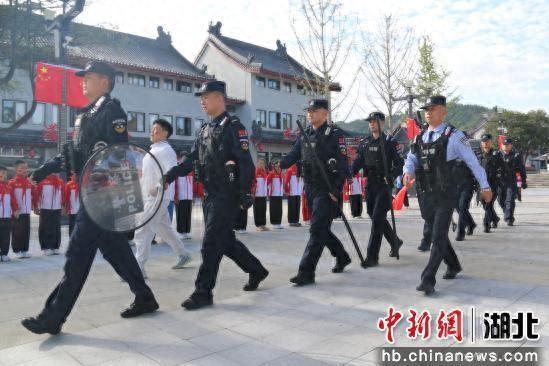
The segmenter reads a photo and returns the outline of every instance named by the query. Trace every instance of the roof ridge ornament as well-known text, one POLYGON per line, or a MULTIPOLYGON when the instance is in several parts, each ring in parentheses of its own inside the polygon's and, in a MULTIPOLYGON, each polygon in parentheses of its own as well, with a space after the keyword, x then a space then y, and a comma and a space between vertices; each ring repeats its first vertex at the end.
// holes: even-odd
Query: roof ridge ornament
POLYGON ((172 42, 171 34, 168 31, 167 33, 164 31, 162 26, 158 26, 157 28, 158 36, 156 39, 161 43, 166 45, 170 45, 172 42))
POLYGON ((277 46, 276 53, 281 56, 285 56, 287 55, 287 51, 285 43, 284 44, 278 39, 277 38, 276 43, 277 46))
POLYGON ((210 22, 208 30, 209 33, 214 35, 218 37, 221 36, 221 30, 222 24, 219 20, 214 26, 212 22, 210 22))

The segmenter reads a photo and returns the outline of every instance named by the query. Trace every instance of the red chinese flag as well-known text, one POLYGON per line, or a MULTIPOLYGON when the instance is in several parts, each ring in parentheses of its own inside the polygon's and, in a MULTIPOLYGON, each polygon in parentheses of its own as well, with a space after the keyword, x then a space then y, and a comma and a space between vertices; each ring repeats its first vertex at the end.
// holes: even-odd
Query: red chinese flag
POLYGON ((507 137, 503 135, 499 135, 498 138, 498 147, 501 151, 503 148, 503 140, 507 137))
POLYGON ((394 211, 398 211, 402 209, 407 190, 407 187, 403 187, 394 198, 392 203, 393 209, 394 211))
POLYGON ((407 123, 407 136, 409 140, 411 140, 416 136, 420 134, 420 129, 415 120, 411 118, 407 118, 406 125, 407 123))
POLYGON ((35 100, 41 102, 55 104, 62 104, 62 92, 63 68, 53 65, 42 63, 38 63, 37 65, 35 81, 35 100))
POLYGON ((73 69, 67 69, 67 99, 66 104, 73 107, 80 108, 87 106, 89 103, 88 99, 84 96, 83 91, 83 77, 76 76, 75 74, 77 70, 73 69))

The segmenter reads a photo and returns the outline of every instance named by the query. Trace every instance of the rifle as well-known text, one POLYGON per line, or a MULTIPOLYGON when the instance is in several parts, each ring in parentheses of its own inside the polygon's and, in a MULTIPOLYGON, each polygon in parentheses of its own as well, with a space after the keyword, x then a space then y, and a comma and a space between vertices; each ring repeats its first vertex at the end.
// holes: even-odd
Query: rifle
MULTIPOLYGON (((296 120, 297 124, 300 131, 301 135, 307 146, 310 151, 314 161, 318 168, 321 173, 323 179, 327 185, 330 192, 334 197, 338 197, 339 193, 334 190, 328 177, 323 165, 318 156, 310 141, 309 136, 305 132, 304 128, 299 120, 296 120)), ((337 208, 341 215, 343 221, 348 232, 350 236, 359 258, 361 262, 361 266, 365 268, 365 261, 357 242, 353 232, 341 207, 336 203, 337 208)))

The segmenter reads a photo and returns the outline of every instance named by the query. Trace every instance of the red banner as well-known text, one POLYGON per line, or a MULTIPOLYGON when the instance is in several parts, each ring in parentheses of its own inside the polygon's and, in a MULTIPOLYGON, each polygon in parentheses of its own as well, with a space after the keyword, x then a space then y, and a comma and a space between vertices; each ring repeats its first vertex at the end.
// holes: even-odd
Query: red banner
POLYGON ((89 103, 88 99, 84 96, 83 91, 83 84, 84 78, 75 75, 77 70, 73 69, 67 69, 67 97, 66 104, 73 107, 80 108, 87 106, 89 103))
POLYGON ((63 71, 62 67, 41 63, 37 64, 35 83, 35 99, 36 101, 54 104, 62 104, 62 91, 63 71))
POLYGON ((407 128, 407 136, 409 140, 412 140, 415 136, 419 135, 421 131, 415 120, 411 118, 407 118, 406 122, 407 128))
POLYGON ((498 135, 498 149, 501 150, 503 149, 503 140, 507 137, 503 135, 498 135))

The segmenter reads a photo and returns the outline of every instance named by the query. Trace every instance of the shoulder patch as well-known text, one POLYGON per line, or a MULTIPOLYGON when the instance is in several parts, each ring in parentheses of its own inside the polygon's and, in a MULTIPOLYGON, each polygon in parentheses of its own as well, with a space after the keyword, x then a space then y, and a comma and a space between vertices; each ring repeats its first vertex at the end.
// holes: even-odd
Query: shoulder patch
POLYGON ((113 121, 112 122, 113 127, 115 131, 116 132, 120 134, 125 132, 126 130, 127 121, 124 119, 120 118, 113 121))

